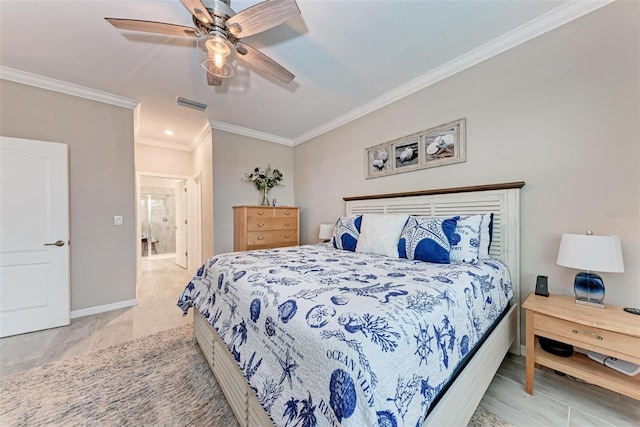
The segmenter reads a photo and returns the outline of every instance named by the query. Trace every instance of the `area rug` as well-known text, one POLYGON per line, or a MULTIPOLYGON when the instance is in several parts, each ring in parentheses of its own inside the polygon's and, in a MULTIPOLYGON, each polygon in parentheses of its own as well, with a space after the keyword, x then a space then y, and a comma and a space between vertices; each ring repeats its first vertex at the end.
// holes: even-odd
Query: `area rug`
MULTIPOLYGON (((193 327, 189 325, 167 331, 102 350, 91 352, 0 379, 0 426, 237 426, 234 416, 197 345, 193 341, 193 327)), ((503 426, 502 420, 479 407, 468 424, 474 427, 503 426)))

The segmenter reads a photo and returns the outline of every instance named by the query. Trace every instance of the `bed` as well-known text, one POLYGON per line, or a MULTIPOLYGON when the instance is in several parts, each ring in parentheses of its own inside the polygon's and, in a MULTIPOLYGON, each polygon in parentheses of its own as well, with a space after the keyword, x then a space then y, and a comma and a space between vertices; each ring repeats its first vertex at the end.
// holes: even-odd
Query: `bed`
POLYGON ((490 257, 466 262, 434 263, 338 249, 325 244, 217 255, 207 261, 186 288, 178 303, 185 312, 193 305, 195 337, 222 388, 238 420, 242 426, 293 425, 466 425, 507 351, 519 354, 519 192, 524 183, 516 183, 347 198, 344 220, 362 219, 362 241, 373 218, 392 218, 409 225, 404 214, 430 219, 457 218, 459 230, 465 218, 492 216, 491 244, 485 240, 490 257))

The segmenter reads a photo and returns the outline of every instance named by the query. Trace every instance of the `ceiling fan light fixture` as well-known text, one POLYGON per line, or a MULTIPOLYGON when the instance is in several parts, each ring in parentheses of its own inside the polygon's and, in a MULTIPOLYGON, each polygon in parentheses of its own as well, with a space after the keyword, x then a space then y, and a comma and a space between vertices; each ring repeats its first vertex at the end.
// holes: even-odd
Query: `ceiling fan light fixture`
POLYGON ((200 57, 200 64, 208 73, 221 78, 230 78, 235 74, 237 67, 237 55, 234 47, 223 33, 218 31, 211 31, 213 32, 199 38, 197 43, 200 57))

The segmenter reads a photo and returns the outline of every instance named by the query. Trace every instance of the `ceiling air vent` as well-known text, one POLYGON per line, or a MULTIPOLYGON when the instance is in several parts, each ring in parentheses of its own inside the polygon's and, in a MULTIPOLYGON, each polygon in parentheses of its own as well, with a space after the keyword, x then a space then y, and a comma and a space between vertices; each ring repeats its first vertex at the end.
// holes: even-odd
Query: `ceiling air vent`
POLYGON ((177 98, 177 103, 178 105, 186 107, 195 109, 201 111, 206 111, 208 107, 208 105, 200 103, 199 102, 184 98, 180 97, 177 98))

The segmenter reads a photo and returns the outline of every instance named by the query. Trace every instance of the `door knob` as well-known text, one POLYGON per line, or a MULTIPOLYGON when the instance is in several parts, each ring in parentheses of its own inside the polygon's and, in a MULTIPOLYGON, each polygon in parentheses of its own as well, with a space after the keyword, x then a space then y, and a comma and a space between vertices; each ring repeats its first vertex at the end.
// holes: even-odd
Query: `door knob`
POLYGON ((47 243, 43 245, 48 246, 56 246, 60 247, 65 245, 64 241, 60 240, 59 240, 54 243, 47 243))

